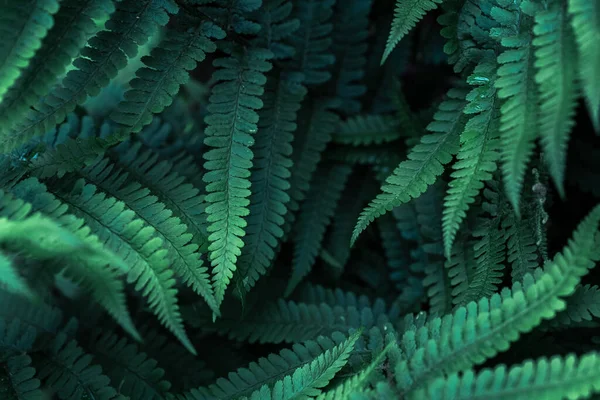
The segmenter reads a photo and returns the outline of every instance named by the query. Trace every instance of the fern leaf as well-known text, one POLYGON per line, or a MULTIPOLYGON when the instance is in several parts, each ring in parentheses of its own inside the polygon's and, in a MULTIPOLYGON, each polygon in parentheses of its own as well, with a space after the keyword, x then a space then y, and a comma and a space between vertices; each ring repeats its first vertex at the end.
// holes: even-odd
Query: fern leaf
POLYGON ((160 113, 171 104, 181 85, 186 83, 189 78, 189 71, 194 69, 198 63, 203 61, 208 53, 216 51, 216 46, 210 39, 222 39, 226 36, 222 29, 211 23, 200 23, 196 22, 197 26, 184 29, 188 21, 178 21, 182 26, 177 29, 168 30, 165 38, 158 47, 153 50, 149 56, 142 57, 142 61, 146 66, 137 70, 136 77, 130 83, 131 89, 124 93, 125 99, 117 106, 117 110, 110 117, 121 126, 118 135, 123 137, 130 133, 136 133, 152 121, 152 114, 160 113))
POLYGON ((442 315, 451 310, 452 304, 452 292, 450 278, 447 270, 444 265, 443 252, 442 225, 442 205, 438 200, 441 196, 442 189, 440 185, 436 184, 428 189, 425 193, 415 200, 415 208, 417 212, 417 218, 421 233, 421 238, 417 251, 421 252, 423 257, 425 266, 424 268, 425 276, 423 280, 423 285, 426 293, 429 298, 430 308, 430 312, 442 315))
POLYGON ((536 47, 534 64, 537 69, 535 79, 539 86, 540 107, 539 112, 539 131, 544 150, 544 158, 548 165, 549 171, 561 196, 564 197, 564 183, 566 164, 566 148, 570 132, 574 124, 574 116, 577 103, 576 72, 576 46, 571 27, 567 18, 567 9, 559 0, 551 4, 550 9, 538 12, 535 16, 535 25, 533 29, 535 37, 531 43, 536 47))
POLYGON ((109 378, 102 374, 102 368, 92 363, 92 357, 84 352, 73 340, 69 341, 65 334, 60 334, 53 340, 51 345, 40 361, 35 364, 40 379, 48 386, 53 389, 61 400, 76 400, 81 399, 84 393, 98 400, 124 400, 123 396, 119 395, 115 389, 109 385, 109 378))
POLYGON ((400 41, 424 16, 428 12, 435 9, 444 0, 396 0, 394 15, 385 50, 382 57, 381 64, 385 62, 395 47, 400 41))
POLYGON ((93 20, 105 20, 114 10, 113 0, 63 0, 60 4, 60 9, 54 16, 54 23, 49 31, 42 44, 27 68, 23 70, 19 78, 6 94, 0 104, 0 126, 11 126, 21 120, 31 106, 35 105, 41 97, 47 95, 55 83, 57 76, 62 76, 70 63, 79 53, 91 35, 95 34, 96 26, 93 20))
POLYGON ((537 249, 534 236, 533 221, 529 218, 517 219, 514 215, 509 215, 502 223, 502 227, 505 231, 508 254, 507 259, 512 265, 511 275, 514 282, 521 281, 527 273, 533 273, 537 265, 537 249))
POLYGON ((317 400, 344 400, 355 399, 356 395, 364 390, 369 384, 372 376, 375 372, 384 362, 388 352, 389 352, 396 347, 396 342, 391 342, 374 357, 370 364, 357 374, 345 380, 342 384, 331 390, 318 396, 317 400))
POLYGON ((289 296, 306 275, 310 272, 320 251, 325 231, 333 216, 342 192, 349 177, 352 169, 345 165, 335 165, 322 172, 318 171, 313 182, 306 200, 302 206, 298 220, 297 229, 293 237, 294 247, 294 254, 292 264, 292 273, 285 291, 285 296, 289 296))
POLYGON ((18 183, 12 190, 19 197, 30 197, 31 203, 16 199, 9 194, 0 192, 0 215, 11 220, 3 220, 3 231, 0 235, 2 241, 35 258, 41 260, 62 258, 66 263, 64 273, 89 289, 92 295, 134 338, 139 339, 139 335, 132 322, 126 307, 123 284, 121 278, 127 269, 125 263, 113 253, 102 247, 95 236, 91 236, 87 228, 82 228, 82 221, 65 214, 66 210, 57 206, 55 201, 38 182, 32 179, 18 183), (27 216, 34 209, 46 208, 54 220, 60 220, 62 227, 50 220, 39 216, 27 216))
POLYGON ((379 145, 379 144, 391 142, 401 137, 400 127, 396 118, 391 116, 377 115, 368 115, 359 115, 349 118, 340 124, 339 131, 336 131, 333 136, 333 142, 343 144, 357 146, 365 146, 374 144, 379 145))
POLYGON ((267 61, 272 55, 269 51, 258 49, 248 49, 242 54, 234 53, 232 57, 215 60, 214 65, 220 68, 213 76, 219 83, 213 87, 208 108, 210 115, 204 120, 207 124, 205 144, 213 148, 204 153, 206 172, 203 179, 206 183, 207 220, 210 224, 208 228, 210 245, 209 256, 213 270, 213 284, 217 305, 221 304, 226 290, 236 268, 237 260, 244 245, 243 239, 247 222, 243 219, 249 212, 250 183, 249 179, 253 156, 250 146, 254 144, 259 117, 256 111, 264 105, 258 96, 262 95, 266 79, 263 73, 271 70, 271 64, 267 61))
POLYGON ((8 395, 8 398, 12 398, 20 400, 37 400, 43 397, 40 388, 40 383, 39 379, 35 378, 36 372, 35 368, 31 367, 31 357, 26 354, 20 354, 8 358, 4 367, 0 369, 0 376, 5 372, 8 382, 0 378, 0 393, 8 395), (5 389, 1 387, 7 382, 11 389, 5 389))
POLYGON ((296 50, 290 66, 293 70, 304 74, 305 79, 304 83, 308 86, 321 84, 331 79, 331 73, 326 69, 335 62, 335 57, 328 52, 333 42, 331 36, 334 27, 331 21, 335 0, 302 0, 294 2, 293 16, 300 21, 300 27, 290 38, 290 43, 296 50))
MULTIPOLYGON (((178 307, 173 273, 169 268, 167 253, 160 238, 155 236, 154 229, 135 217, 135 213, 127 208, 124 203, 98 192, 95 186, 86 184, 81 180, 67 188, 68 181, 59 186, 49 188, 52 195, 39 191, 40 184, 31 179, 22 182, 12 191, 22 198, 32 197, 31 203, 41 211, 48 213, 55 213, 55 218, 60 218, 66 211, 64 203, 69 205, 75 215, 81 218, 98 236, 103 243, 129 265, 127 276, 128 283, 135 283, 135 289, 147 297, 150 307, 157 315, 161 323, 168 327, 191 352, 195 352, 185 332, 178 307)), ((80 227, 82 222, 72 222, 80 227)), ((62 217, 69 221, 68 217, 62 217)))
POLYGON ((200 257, 198 244, 192 241, 193 236, 179 219, 173 216, 173 212, 162 203, 158 202, 157 197, 150 195, 150 191, 132 179, 128 179, 127 173, 113 166, 106 158, 79 172, 79 175, 100 189, 123 202, 128 208, 136 213, 136 217, 142 220, 155 230, 156 236, 162 240, 163 247, 168 250, 167 258, 172 261, 172 266, 176 274, 180 276, 185 283, 204 298, 214 312, 218 314, 218 308, 215 302, 208 274, 208 270, 200 257))
POLYGON ((95 359, 101 364, 114 387, 119 387, 119 392, 133 400, 147 400, 164 399, 171 386, 169 382, 163 380, 164 370, 158 367, 156 361, 138 350, 137 346, 111 333, 103 333, 95 336, 88 347, 93 354, 95 359))
POLYGON ((249 209, 250 213, 247 219, 248 225, 244 239, 244 246, 239 262, 239 273, 238 292, 241 294, 253 287, 260 276, 265 274, 275 256, 276 247, 284 233, 282 228, 289 201, 289 193, 292 162, 291 161, 293 134, 296 128, 296 119, 300 104, 307 92, 306 88, 301 85, 302 76, 293 74, 283 74, 279 77, 276 89, 268 86, 263 98, 264 106, 259 115, 258 131, 253 149, 255 156, 250 178, 252 190, 249 209))
POLYGON ((444 248, 446 257, 449 258, 454 240, 470 206, 486 182, 492 178, 492 174, 497 168, 496 161, 499 157, 499 150, 496 97, 496 91, 494 87, 494 75, 495 65, 488 63, 482 63, 477 66, 467 81, 472 85, 479 85, 467 95, 468 104, 463 111, 468 114, 474 114, 467 123, 460 137, 460 148, 457 155, 457 161, 453 166, 454 170, 444 202, 443 230, 444 234, 444 248))
POLYGON ((566 308, 557 314, 555 318, 548 322, 548 325, 554 327, 568 327, 586 321, 590 321, 596 318, 600 317, 600 291, 598 286, 585 285, 577 288, 573 294, 566 299, 566 308))
POLYGON ((301 374, 304 378, 313 371, 312 379, 317 375, 329 375, 339 362, 346 361, 350 352, 353 348, 359 335, 356 334, 349 338, 338 332, 334 332, 330 337, 320 336, 314 340, 310 340, 303 343, 294 344, 291 348, 282 350, 277 354, 272 354, 255 362, 250 363, 247 368, 240 368, 235 372, 229 373, 227 379, 221 378, 206 389, 215 399, 228 400, 251 397, 253 393, 280 385, 282 380, 290 378, 293 380, 301 374))
POLYGON ((369 33, 369 17, 373 0, 350 0, 342 2, 337 2, 334 14, 333 44, 332 48, 336 61, 334 68, 332 83, 336 96, 340 101, 340 110, 347 115, 353 115, 361 111, 360 97, 366 93, 367 88, 364 82, 365 68, 367 61, 366 53, 369 47, 368 37, 369 33))
POLYGON ((553 261, 545 265, 544 270, 538 269, 534 276, 526 275, 523 282, 514 284, 511 290, 506 289, 501 292, 459 308, 452 314, 426 322, 416 335, 417 326, 413 325, 405 332, 402 341, 406 356, 395 368, 399 389, 399 395, 409 397, 443 373, 452 373, 480 363, 504 350, 523 333, 530 331, 544 319, 550 319, 566 307, 563 298, 572 294, 580 280, 600 257, 597 250, 600 218, 600 206, 597 206, 580 224, 563 252, 556 255, 553 261))
POLYGON ((239 315, 229 315, 225 314, 212 325, 209 321, 209 316, 203 317, 197 314, 186 314, 186 320, 211 331, 215 331, 232 339, 254 343, 292 343, 314 339, 320 335, 328 335, 336 331, 347 332, 352 328, 356 329, 361 328, 368 329, 375 325, 381 325, 390 321, 393 317, 388 316, 386 308, 381 306, 371 308, 365 307, 359 309, 355 307, 330 306, 326 304, 308 304, 281 300, 270 302, 253 311, 252 316, 246 317, 239 315))
POLYGON ((590 115, 596 131, 600 133, 600 46, 597 45, 600 40, 600 30, 599 5, 593 1, 581 0, 568 0, 568 11, 571 16, 571 21, 572 27, 578 47, 578 70, 590 115))
POLYGON ((279 380, 271 387, 265 385, 248 396, 241 399, 260 400, 273 400, 297 398, 311 398, 317 396, 322 393, 321 389, 327 385, 347 362, 356 342, 362 333, 358 331, 347 339, 333 348, 326 351, 308 364, 296 369, 292 375, 279 380))
POLYGON ((301 202, 305 199, 318 164, 327 145, 331 139, 332 132, 336 129, 340 119, 332 110, 338 103, 328 100, 315 102, 301 109, 298 116, 299 125, 292 145, 294 150, 292 158, 293 166, 289 192, 290 200, 285 218, 284 233, 289 233, 294 222, 301 202))
POLYGON ((2 29, 2 40, 0 44, 0 102, 7 91, 21 75, 23 69, 27 67, 37 51, 41 46, 42 41, 54 23, 53 15, 59 10, 59 2, 55 0, 32 0, 23 2, 5 1, 0 5, 0 25, 2 29))
MULTIPOLYGON (((526 168, 532 154, 537 130, 537 107, 538 97, 535 79, 534 54, 532 43, 532 35, 525 31, 512 36, 502 37, 501 44, 507 49, 497 56, 497 60, 500 65, 497 72, 498 76, 495 82, 498 92, 498 97, 503 100, 501 107, 500 129, 502 169, 506 194, 515 211, 519 215, 519 202, 526 168)), ((526 26, 528 22, 528 17, 518 11, 513 11, 515 21, 519 18, 523 19, 521 25, 526 26)))
POLYGON ((415 398, 421 399, 442 400, 446 399, 463 400, 479 398, 494 399, 503 399, 509 397, 515 400, 523 400, 535 398, 551 400, 558 400, 566 398, 587 398, 592 393, 600 392, 599 378, 600 356, 595 351, 579 356, 571 354, 563 357, 559 356, 526 361, 521 364, 514 365, 509 368, 505 365, 501 365, 493 369, 487 369, 477 372, 469 370, 459 375, 455 374, 435 380, 427 389, 415 394, 415 398))
POLYGON ((165 25, 168 21, 168 13, 175 13, 179 10, 173 0, 126 0, 117 3, 116 10, 105 24, 107 29, 99 32, 91 39, 73 64, 75 68, 68 73, 60 86, 56 88, 30 111, 23 121, 8 129, 3 129, 0 135, 0 151, 6 153, 13 150, 33 137, 44 133, 65 119, 66 115, 78 105, 83 104, 88 97, 97 95, 102 87, 106 86, 112 78, 116 76, 118 71, 126 66, 128 57, 135 57, 138 47, 142 45, 158 30, 158 25, 165 25))
POLYGON ((269 50, 273 53, 273 59, 278 60, 292 58, 295 54, 295 49, 290 43, 290 38, 300 27, 300 19, 294 18, 292 13, 294 6, 291 0, 265 0, 261 8, 256 13, 256 19, 262 27, 259 36, 254 42, 255 46, 265 48, 269 50))
POLYGON ((448 92, 448 99, 441 104, 433 122, 429 124, 428 129, 431 133, 422 137, 420 142, 408 153, 408 159, 399 164, 381 187, 381 193, 363 210, 353 233, 352 242, 356 240, 358 236, 372 221, 393 208, 409 201, 425 192, 428 186, 432 185, 443 171, 443 166, 451 161, 452 157, 458 151, 458 137, 464 126, 465 122, 463 111, 465 94, 463 90, 453 89, 448 92))
POLYGON ((247 18, 248 15, 252 16, 261 6, 263 0, 236 0, 223 2, 219 0, 195 0, 195 2, 205 6, 200 8, 200 11, 214 21, 220 26, 227 27, 227 33, 233 32, 242 35, 254 35, 260 32, 261 25, 247 18))

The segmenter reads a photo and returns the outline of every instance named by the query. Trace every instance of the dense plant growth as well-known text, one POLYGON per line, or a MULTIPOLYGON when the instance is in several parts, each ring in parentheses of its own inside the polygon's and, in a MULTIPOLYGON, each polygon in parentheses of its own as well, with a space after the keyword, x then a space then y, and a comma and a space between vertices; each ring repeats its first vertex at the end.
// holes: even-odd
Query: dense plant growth
POLYGON ((281 399, 585 399, 600 391, 600 279, 592 269, 600 259, 600 142, 600 2, 591 0, 0 0, 0 399, 130 400, 281 399))

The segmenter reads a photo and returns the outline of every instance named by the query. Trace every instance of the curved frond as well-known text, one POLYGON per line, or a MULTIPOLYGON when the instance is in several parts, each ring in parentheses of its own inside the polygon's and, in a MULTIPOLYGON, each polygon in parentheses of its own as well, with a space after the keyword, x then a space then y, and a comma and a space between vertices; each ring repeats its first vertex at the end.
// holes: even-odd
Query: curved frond
POLYGON ((498 353, 505 350, 522 334, 530 331, 545 319, 550 319, 566 307, 563 298, 572 294, 580 280, 600 257, 598 250, 600 214, 600 206, 597 206, 580 224, 563 252, 556 255, 553 261, 545 265, 543 270, 537 269, 535 276, 526 275, 524 280, 501 292, 459 308, 442 318, 435 318, 429 321, 420 329, 414 326, 406 331, 402 340, 402 346, 407 355, 399 362, 395 369, 401 395, 410 395, 444 373, 451 373, 479 364, 498 353))
POLYGON ((431 133, 427 134, 421 138, 420 143, 410 150, 407 160, 399 164, 381 187, 381 193, 364 209, 359 218, 352 237, 352 243, 356 240, 358 236, 374 219, 379 217, 388 211, 419 196, 426 191, 428 187, 434 183, 439 175, 443 172, 443 166, 451 161, 453 156, 458 150, 459 135, 463 128, 466 121, 463 113, 464 101, 466 94, 463 89, 451 89, 448 93, 448 99, 441 104, 434 117, 434 121, 429 124, 428 129, 431 133))
POLYGON ((572 354, 562 357, 543 358, 536 360, 531 360, 509 367, 501 365, 493 369, 487 369, 477 372, 469 370, 459 375, 453 374, 445 378, 440 378, 432 382, 427 389, 415 394, 414 399, 443 400, 466 400, 480 398, 491 399, 505 399, 524 400, 536 398, 550 400, 560 400, 566 398, 586 398, 592 393, 600 392, 600 356, 595 351, 578 357, 572 354))
POLYGON ((272 387, 264 385, 247 397, 243 397, 244 400, 284 400, 294 398, 312 398, 321 394, 324 387, 333 379, 336 374, 347 362, 356 342, 360 336, 361 332, 360 330, 336 346, 326 351, 308 364, 296 369, 291 376, 287 376, 282 379, 277 381, 272 387))

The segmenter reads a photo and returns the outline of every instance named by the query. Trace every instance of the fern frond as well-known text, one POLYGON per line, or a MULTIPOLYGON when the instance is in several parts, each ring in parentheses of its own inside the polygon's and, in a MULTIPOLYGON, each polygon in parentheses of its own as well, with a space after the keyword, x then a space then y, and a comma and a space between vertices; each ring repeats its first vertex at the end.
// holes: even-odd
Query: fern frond
POLYGON ((421 235, 417 251, 421 253, 425 264, 424 268, 425 276, 423 280, 423 284, 426 293, 429 298, 430 308, 430 312, 436 314, 443 315, 451 310, 452 304, 452 291, 450 277, 447 270, 444 265, 443 252, 442 221, 442 205, 439 200, 441 196, 442 191, 440 183, 429 187, 425 193, 415 200, 415 207, 421 235))
MULTIPOLYGON (((65 204, 69 206, 74 214, 83 220, 98 236, 100 240, 118 256, 128 264, 127 281, 135 284, 135 289, 147 297, 150 307, 157 315, 160 321, 172 331, 191 352, 195 352, 185 332, 177 303, 177 291, 174 286, 175 280, 167 258, 168 251, 164 249, 162 240, 155 235, 155 230, 136 217, 134 212, 126 208, 125 204, 97 191, 96 187, 79 180, 68 188, 67 183, 49 188, 52 194, 46 193, 35 180, 31 179, 20 183, 12 190, 21 198, 31 197, 31 201, 36 209, 48 214, 53 213, 55 218, 60 218, 66 211, 65 204)), ((73 225, 81 227, 81 221, 71 221, 73 225)), ((68 221, 69 217, 62 217, 68 221)))
POLYGON ((400 41, 425 15, 428 12, 435 9, 444 0, 396 0, 394 15, 387 42, 386 47, 381 60, 381 65, 385 62, 395 47, 400 41))
POLYGON ((4 374, 8 381, 0 378, 0 393, 19 400, 37 400, 41 398, 43 394, 40 388, 40 383, 39 379, 35 378, 36 374, 36 370, 31 365, 31 357, 26 354, 20 354, 8 358, 4 366, 0 368, 0 377, 4 374), (8 390, 1 387, 7 383, 10 388, 8 390))
POLYGON ((119 387, 119 392, 133 400, 164 400, 171 386, 169 382, 163 380, 164 370, 158 367, 156 361, 138 350, 137 346, 111 333, 95 334, 88 348, 92 353, 95 360, 101 364, 113 387, 119 387))
POLYGON ((287 376, 282 379, 277 381, 272 387, 264 385, 259 389, 254 392, 248 397, 242 397, 242 399, 248 400, 281 400, 293 398, 314 398, 322 393, 322 389, 333 379, 336 374, 347 362, 356 342, 362 333, 358 331, 347 339, 322 354, 316 358, 310 363, 296 369, 291 376, 287 376))
POLYGON ((119 124, 119 130, 117 134, 121 137, 125 137, 130 133, 136 133, 151 122, 154 114, 158 114, 171 104, 181 85, 185 84, 189 79, 189 72, 205 59, 207 53, 215 52, 216 46, 211 39, 223 39, 225 35, 224 31, 212 23, 180 20, 178 28, 169 30, 160 45, 153 50, 149 56, 144 56, 141 60, 146 66, 137 70, 136 77, 129 84, 132 88, 125 93, 123 101, 117 106, 117 110, 111 114, 111 119, 119 124), (186 29, 186 25, 197 24, 186 29))
POLYGON ((262 0, 235 0, 231 1, 209 0, 193 0, 192 3, 198 3, 203 6, 198 9, 205 15, 222 27, 226 27, 226 34, 232 31, 236 34, 245 35, 253 35, 258 33, 261 29, 261 25, 252 20, 247 18, 248 15, 252 16, 254 12, 258 10, 262 4, 262 0))
POLYGON ((367 51, 369 47, 368 37, 369 33, 369 18, 373 0, 349 0, 342 2, 337 2, 334 14, 333 44, 332 48, 335 61, 332 83, 336 97, 340 99, 340 110, 347 115, 353 115, 361 111, 362 106, 359 98, 366 93, 367 88, 363 80, 367 61, 367 51))
POLYGON ((590 115, 596 131, 600 133, 600 46, 597 45, 600 40, 600 30, 599 5, 593 1, 579 0, 568 0, 568 13, 570 14, 572 27, 578 47, 578 71, 590 115))
POLYGON ((7 91, 21 75, 23 69, 27 68, 31 60, 42 45, 42 41, 54 23, 53 15, 58 11, 60 6, 58 0, 31 0, 18 2, 10 1, 4 1, 0 6, 0 24, 2 36, 0 43, 0 102, 7 91))
POLYGON ((43 186, 33 179, 19 182, 12 190, 19 199, 0 191, 0 215, 10 220, 3 219, 1 240, 39 260, 56 259, 62 258, 65 262, 64 273, 90 290, 93 297, 134 337, 139 339, 139 335, 132 322, 126 307, 122 277, 127 269, 126 263, 115 254, 102 247, 95 236, 90 235, 89 229, 82 226, 84 222, 66 213, 66 209, 60 206, 52 196, 48 194, 43 186), (48 219, 38 215, 30 216, 32 210, 39 211, 44 210, 55 220, 59 221, 61 226, 48 219), (24 202, 22 198, 31 202, 24 202))
POLYGON ((353 233, 352 242, 356 240, 358 236, 374 219, 379 217, 388 211, 419 196, 427 190, 428 186, 432 185, 443 171, 443 166, 451 161, 452 157, 458 150, 458 137, 463 128, 466 121, 463 113, 464 101, 466 94, 464 90, 458 89, 451 89, 448 93, 448 98, 440 105, 433 122, 429 124, 428 129, 431 133, 422 137, 420 142, 408 153, 408 159, 399 164, 381 187, 381 193, 363 210, 353 233))
POLYGON ((77 56, 91 35, 95 34, 96 28, 95 20, 105 20, 114 10, 113 0, 62 0, 58 11, 54 16, 54 23, 28 67, 22 71, 18 79, 5 95, 0 104, 0 126, 11 126, 21 120, 30 107, 38 103, 40 97, 47 95, 56 81, 57 76, 62 76, 70 63, 77 56))
POLYGON ((320 395, 317 399, 320 400, 344 400, 355 399, 357 394, 363 391, 368 386, 373 375, 377 369, 379 369, 384 362, 388 353, 398 346, 396 345, 395 341, 390 343, 377 354, 369 364, 361 371, 357 374, 347 379, 341 384, 334 389, 320 395))
POLYGON ((5 319, 0 316, 0 362, 4 362, 7 358, 24 353, 32 349, 38 333, 34 326, 17 318, 13 318, 5 319))
POLYGON ((496 66, 491 63, 482 63, 477 66, 472 74, 467 80, 470 85, 479 85, 467 95, 467 102, 464 112, 473 116, 469 120, 460 136, 460 148, 457 155, 457 161, 453 166, 454 172, 452 172, 448 190, 444 202, 443 228, 444 235, 444 249, 446 257, 449 258, 455 237, 464 219, 469 208, 484 185, 484 182, 491 179, 493 173, 497 168, 496 162, 499 157, 498 122, 498 108, 496 104, 496 91, 494 87, 494 73, 496 66))
POLYGON ((213 270, 213 284, 217 305, 221 304, 226 290, 236 268, 237 260, 244 245, 243 239, 247 224, 243 218, 249 214, 250 172, 254 155, 250 147, 255 141, 254 137, 259 119, 257 111, 263 107, 263 103, 258 96, 262 95, 266 81, 264 73, 271 69, 271 65, 267 60, 273 56, 270 51, 258 49, 247 49, 242 51, 237 49, 231 57, 216 60, 214 64, 218 69, 213 76, 219 83, 213 87, 208 108, 209 114, 205 120, 207 124, 205 144, 212 148, 204 153, 206 172, 203 179, 206 183, 207 220, 210 224, 208 228, 209 236, 209 257, 213 270))
POLYGON ((335 0, 302 0, 294 2, 293 16, 300 21, 300 27, 289 39, 290 43, 296 50, 290 66, 293 70, 304 74, 305 78, 304 83, 308 86, 321 84, 331 79, 331 73, 326 69, 335 62, 335 57, 328 52, 332 44, 332 37, 333 25, 331 21, 335 0))
POLYGON ((445 265, 452 289, 451 294, 453 299, 452 301, 454 305, 459 305, 462 299, 469 287, 469 283, 472 279, 477 267, 474 247, 474 243, 471 239, 467 231, 457 238, 454 243, 450 258, 446 260, 445 265))
POLYGON ((295 54, 295 48, 289 44, 290 38, 300 27, 300 19, 294 18, 292 13, 294 6, 293 2, 289 0, 265 0, 262 7, 256 13, 256 19, 261 26, 259 37, 255 39, 254 44, 258 47, 266 48, 272 52, 274 60, 278 60, 292 58, 295 54))
POLYGON ((291 169, 293 165, 291 158, 292 151, 293 133, 296 129, 296 117, 302 101, 307 92, 306 88, 301 84, 302 75, 281 73, 275 87, 268 87, 263 99, 264 106, 259 115, 258 131, 253 149, 255 156, 250 178, 252 191, 250 198, 249 215, 247 219, 248 224, 241 257, 238 264, 238 292, 241 294, 253 287, 260 276, 265 274, 275 256, 276 248, 284 233, 282 227, 290 198, 288 192, 290 187, 291 169))
POLYGON ((78 105, 83 104, 88 97, 97 95, 102 87, 108 85, 109 81, 116 76, 118 71, 127 65, 127 58, 136 56, 138 47, 146 43, 149 37, 157 31, 159 25, 164 25, 168 22, 169 14, 175 13, 179 10, 173 0, 125 0, 117 3, 116 10, 105 24, 107 29, 99 32, 89 40, 88 44, 73 63, 75 69, 71 70, 63 80, 61 85, 56 88, 30 111, 24 120, 0 133, 0 152, 5 153, 10 152, 36 135, 41 135, 65 119, 66 115, 78 105))
POLYGON ((503 100, 501 107, 500 129, 502 169, 506 194, 518 216, 520 212, 519 204, 526 168, 532 154, 537 130, 537 109, 538 97, 535 77, 533 36, 524 29, 530 24, 528 16, 521 13, 517 5, 512 4, 513 10, 504 10, 512 15, 515 21, 521 20, 522 32, 517 32, 512 36, 502 37, 501 44, 507 49, 496 57, 499 67, 497 71, 498 77, 495 82, 498 97, 503 100))
POLYGON ((226 335, 231 339, 253 343, 294 343, 313 339, 321 335, 328 335, 336 331, 347 332, 351 329, 363 328, 368 329, 375 325, 380 325, 389 322, 390 318, 385 307, 377 307, 373 309, 366 307, 358 309, 354 307, 330 306, 324 303, 318 304, 297 303, 293 301, 285 301, 281 299, 275 302, 270 302, 253 311, 252 315, 246 318, 242 316, 225 314, 212 325, 208 320, 208 316, 205 318, 193 313, 186 314, 187 320, 208 330, 217 332, 222 335, 226 335))
POLYGON ((521 281, 527 273, 532 273, 537 267, 537 250, 533 226, 533 222, 531 218, 524 218, 518 219, 513 215, 509 215, 502 223, 502 228, 505 232, 508 254, 507 259, 512 265, 511 275, 514 282, 521 281))
POLYGON ((204 390, 211 393, 215 399, 228 400, 248 397, 252 398, 254 392, 265 392, 278 386, 283 381, 291 378, 293 381, 299 378, 305 379, 312 373, 310 377, 317 381, 317 376, 327 376, 335 372, 338 363, 346 361, 360 334, 355 334, 349 338, 338 332, 334 332, 330 337, 320 336, 314 340, 310 340, 303 343, 294 344, 291 348, 282 350, 277 354, 272 354, 249 364, 246 368, 240 368, 235 372, 229 373, 227 378, 221 378, 204 390))
POLYGON ((577 288, 573 294, 566 299, 566 308, 560 312, 550 321, 548 321, 548 325, 554 327, 568 327, 586 321, 590 321, 596 318, 600 317, 600 291, 597 285, 585 285, 577 288))
POLYGON ((469 370, 459 375, 453 374, 447 377, 437 379, 430 384, 428 388, 415 394, 414 399, 446 400, 444 399, 463 400, 481 398, 492 399, 506 399, 523 400, 535 398, 551 400, 558 400, 566 398, 587 398, 590 394, 600 392, 600 355, 594 351, 580 356, 571 354, 563 357, 559 356, 528 361, 508 367, 501 365, 493 369, 486 369, 476 372, 469 370))
POLYGON ((193 235, 188 231, 188 227, 177 218, 173 216, 173 212, 162 203, 145 188, 134 180, 128 178, 128 174, 111 164, 106 158, 78 172, 78 174, 108 194, 123 202, 140 219, 148 226, 153 228, 157 237, 161 238, 163 247, 168 250, 167 257, 172 263, 172 267, 185 283, 204 298, 214 312, 218 314, 218 307, 215 302, 207 268, 204 265, 199 253, 199 244, 193 241, 193 235))
POLYGON ((469 286, 457 300, 457 304, 465 305, 469 303, 485 297, 490 297, 498 291, 498 287, 502 280, 504 265, 504 254, 505 250, 504 235, 504 231, 500 229, 499 217, 493 215, 492 219, 485 219, 481 220, 479 226, 474 229, 473 236, 480 238, 474 245, 475 266, 475 270, 469 282, 469 286))
POLYGON ((376 312, 380 309, 385 310, 386 306, 382 299, 378 299, 374 302, 368 297, 364 295, 359 296, 352 292, 342 290, 338 288, 334 289, 330 289, 323 286, 309 283, 305 283, 299 287, 292 298, 299 303, 312 304, 318 305, 323 303, 333 307, 337 306, 346 307, 353 307, 359 310, 366 308, 370 308, 376 312))
POLYGON ((378 145, 384 143, 391 142, 401 137, 400 126, 397 118, 385 115, 376 115, 366 114, 364 115, 358 115, 349 118, 341 123, 332 138, 334 143, 357 146, 365 146, 374 144, 378 145))
POLYGON ((414 325, 405 332, 402 341, 407 356, 396 365, 396 375, 401 395, 410 396, 443 373, 452 373, 482 362, 509 347, 510 343, 516 341, 522 333, 529 332, 544 319, 550 319, 566 307, 563 298, 572 294, 580 280, 600 257, 597 248, 599 235, 598 226, 600 219, 600 206, 597 206, 580 224, 563 252, 556 255, 553 261, 545 265, 544 270, 538 269, 534 276, 526 275, 523 282, 514 284, 511 290, 505 289, 501 292, 459 308, 452 314, 430 320, 419 331, 414 325))
POLYGON ((302 205, 293 239, 294 247, 294 252, 292 264, 292 273, 285 291, 285 297, 289 296, 306 275, 311 271, 321 248, 325 232, 333 216, 343 190, 352 170, 350 166, 342 165, 326 166, 325 171, 318 171, 311 184, 307 199, 302 205))
POLYGON ((97 400, 125 400, 110 384, 109 378, 102 374, 102 370, 98 365, 92 364, 92 356, 83 352, 76 342, 68 339, 66 335, 60 333, 52 342, 39 361, 34 364, 38 372, 38 377, 48 386, 54 390, 61 400, 79 400, 85 394, 97 400))
POLYGON ((537 69, 535 79, 539 86, 539 129, 541 141, 544 148, 544 159, 548 164, 548 168, 561 197, 564 197, 564 183, 566 164, 566 149, 571 129, 575 123, 574 117, 577 100, 576 74, 577 62, 576 45, 571 26, 568 20, 566 6, 560 1, 551 2, 549 9, 536 13, 533 30, 535 37, 531 43, 536 47, 534 64, 537 69))
POLYGON ((332 133, 339 123, 340 119, 332 110, 338 104, 330 100, 318 100, 299 110, 298 119, 299 125, 292 144, 293 150, 292 160, 294 165, 290 181, 288 212, 285 216, 284 233, 288 234, 295 220, 301 202, 305 199, 318 164, 321 160, 324 151, 331 138, 332 133))

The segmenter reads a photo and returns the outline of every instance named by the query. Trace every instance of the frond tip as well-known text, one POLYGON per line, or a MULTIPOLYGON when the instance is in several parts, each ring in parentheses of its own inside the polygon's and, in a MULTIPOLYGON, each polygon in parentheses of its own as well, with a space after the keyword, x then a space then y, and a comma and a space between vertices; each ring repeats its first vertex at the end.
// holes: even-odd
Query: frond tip
POLYGON ((429 11, 433 10, 445 0, 396 0, 396 5, 392 24, 381 63, 383 64, 400 41, 425 15, 429 11))

